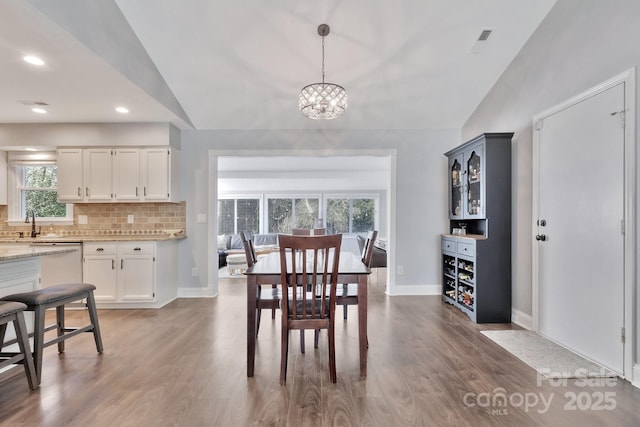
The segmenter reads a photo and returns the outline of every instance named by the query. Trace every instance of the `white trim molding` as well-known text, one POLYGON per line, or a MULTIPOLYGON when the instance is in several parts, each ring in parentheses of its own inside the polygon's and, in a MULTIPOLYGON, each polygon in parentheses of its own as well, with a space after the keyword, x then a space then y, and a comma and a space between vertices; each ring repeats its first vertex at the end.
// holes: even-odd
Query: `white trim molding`
POLYGON ((178 298, 212 298, 217 296, 219 292, 214 292, 214 285, 210 284, 207 288, 195 287, 178 287, 178 298))
POLYGON ((393 287, 393 293, 387 291, 387 295, 392 296, 441 296, 442 288, 440 284, 432 284, 430 285, 397 285, 393 287))
POLYGON ((512 309, 511 322, 520 326, 525 329, 529 330, 533 330, 533 320, 532 316, 521 311, 516 309, 512 309))

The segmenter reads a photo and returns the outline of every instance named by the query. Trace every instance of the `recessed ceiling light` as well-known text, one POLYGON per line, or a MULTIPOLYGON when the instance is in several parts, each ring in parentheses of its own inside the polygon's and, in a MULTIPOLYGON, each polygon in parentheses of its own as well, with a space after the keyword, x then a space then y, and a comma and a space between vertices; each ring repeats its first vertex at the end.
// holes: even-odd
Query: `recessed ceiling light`
POLYGON ((33 65, 41 66, 44 65, 44 61, 40 58, 35 56, 26 56, 22 58, 24 59, 24 61, 33 65))
POLYGON ((116 107, 115 109, 118 113, 125 114, 129 113, 129 110, 125 107, 119 106, 121 107, 116 107))
POLYGON ((32 111, 39 114, 46 114, 47 112, 48 111, 42 108, 32 108, 32 111))
POLYGON ((25 147, 24 150, 27 151, 37 151, 37 149, 35 148, 29 147, 25 147))

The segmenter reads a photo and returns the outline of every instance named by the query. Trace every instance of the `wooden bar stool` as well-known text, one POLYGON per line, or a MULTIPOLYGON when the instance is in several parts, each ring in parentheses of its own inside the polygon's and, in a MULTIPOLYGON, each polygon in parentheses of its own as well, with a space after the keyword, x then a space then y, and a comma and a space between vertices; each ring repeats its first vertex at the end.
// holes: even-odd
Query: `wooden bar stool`
POLYGON ((39 386, 39 381, 35 371, 34 364, 28 340, 28 335, 23 313, 27 308, 25 304, 14 302, 0 302, 0 369, 13 364, 23 364, 29 385, 31 389, 35 389, 39 386), (7 326, 11 321, 13 323, 16 335, 16 339, 21 353, 1 353, 7 326))
POLYGON ((97 353, 102 353, 103 349, 93 291, 97 288, 92 284, 62 284, 29 292, 10 295, 0 298, 3 301, 13 301, 22 303, 27 306, 26 311, 33 311, 35 316, 34 323, 34 338, 33 355, 37 379, 41 380, 43 353, 43 348, 58 343, 58 353, 64 353, 64 340, 85 332, 93 332, 97 353), (65 304, 79 301, 86 298, 86 305, 88 309, 90 324, 82 327, 74 328, 65 327, 64 308, 65 304), (50 308, 56 308, 56 323, 45 328, 45 311, 50 308), (57 336, 47 341, 43 340, 45 333, 57 329, 57 336))

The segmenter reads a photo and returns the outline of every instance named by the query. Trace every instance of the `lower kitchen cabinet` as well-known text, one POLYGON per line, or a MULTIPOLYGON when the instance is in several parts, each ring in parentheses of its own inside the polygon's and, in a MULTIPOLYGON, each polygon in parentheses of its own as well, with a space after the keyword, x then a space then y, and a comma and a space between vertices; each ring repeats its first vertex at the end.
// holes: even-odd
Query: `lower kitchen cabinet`
POLYGON ((177 258, 177 241, 136 242, 107 242, 85 243, 83 250, 83 281, 96 286, 95 296, 97 306, 104 308, 148 308, 161 307, 177 297, 177 266, 174 262, 177 258))

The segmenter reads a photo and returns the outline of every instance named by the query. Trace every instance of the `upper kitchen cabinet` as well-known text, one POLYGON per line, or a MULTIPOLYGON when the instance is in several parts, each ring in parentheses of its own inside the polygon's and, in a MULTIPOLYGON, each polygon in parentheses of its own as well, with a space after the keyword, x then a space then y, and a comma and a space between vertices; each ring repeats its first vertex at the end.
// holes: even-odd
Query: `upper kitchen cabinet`
POLYGON ((140 149, 133 148, 114 149, 114 161, 113 165, 114 177, 114 199, 117 201, 140 201, 141 190, 140 181, 140 149))
POLYGON ((142 151, 141 162, 141 171, 143 191, 142 196, 144 201, 179 201, 179 175, 178 171, 179 161, 179 151, 168 148, 147 148, 142 151))
POLYGON ((62 148, 58 150, 58 201, 71 203, 94 202, 179 202, 179 151, 169 147, 129 148, 93 147, 95 148, 62 148))
POLYGON ((84 195, 85 191, 84 187, 83 170, 83 150, 80 148, 69 148, 67 149, 61 149, 57 150, 57 175, 58 185, 57 183, 58 200, 71 203, 84 201, 84 195))
POLYGON ((487 204, 494 200, 499 200, 499 195, 504 191, 511 191, 504 187, 503 182, 510 182, 510 167, 511 157, 504 154, 509 152, 512 133, 486 133, 444 154, 448 157, 449 216, 450 220, 487 219, 487 204))
POLYGON ((4 151, 0 151, 0 205, 7 205, 7 171, 8 173, 7 164, 7 153, 4 151))
POLYGON ((109 148, 93 148, 84 150, 83 161, 84 171, 85 193, 85 202, 108 202, 113 200, 113 150, 109 148))

